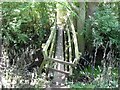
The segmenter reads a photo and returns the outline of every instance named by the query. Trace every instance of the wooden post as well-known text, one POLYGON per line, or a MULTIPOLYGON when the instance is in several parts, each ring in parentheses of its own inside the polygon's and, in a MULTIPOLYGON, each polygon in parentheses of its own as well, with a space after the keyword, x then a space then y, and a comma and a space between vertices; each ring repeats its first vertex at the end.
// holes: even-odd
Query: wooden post
MULTIPOLYGON (((72 50, 71 41, 70 32, 68 28, 67 29, 68 40, 69 46, 69 62, 72 63, 72 50)), ((71 66, 69 66, 69 70, 71 75, 72 75, 72 70, 71 66)))
MULTIPOLYGON (((65 44, 64 49, 64 55, 65 53, 64 57, 64 61, 67 61, 68 59, 68 53, 67 52, 68 50, 67 41, 68 43, 67 39, 66 30, 64 30, 64 46, 65 44)), ((65 64, 64 69, 67 70, 67 66, 65 64)))
POLYGON ((44 65, 48 63, 47 61, 46 63, 46 59, 48 56, 48 52, 47 51, 50 44, 53 38, 55 33, 55 29, 53 27, 51 30, 51 33, 47 41, 45 46, 43 48, 43 53, 44 59, 41 65, 39 71, 40 69, 40 73, 41 72, 44 65))

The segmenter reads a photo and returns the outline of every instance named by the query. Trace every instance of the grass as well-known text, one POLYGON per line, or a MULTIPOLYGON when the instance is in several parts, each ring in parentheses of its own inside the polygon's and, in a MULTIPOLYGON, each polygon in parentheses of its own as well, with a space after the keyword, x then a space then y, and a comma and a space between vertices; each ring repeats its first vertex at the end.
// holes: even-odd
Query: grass
MULTIPOLYGON (((100 67, 96 67, 94 71, 94 75, 93 73, 94 77, 94 80, 90 83, 76 82, 74 84, 70 84, 70 86, 72 89, 73 90, 92 90, 96 88, 116 88, 118 85, 118 81, 117 83, 118 77, 118 69, 116 68, 112 68, 112 72, 110 77, 113 78, 108 81, 110 82, 106 82, 103 78, 103 80, 101 79, 102 77, 101 78, 102 72, 102 68, 100 67)), ((84 72, 83 71, 79 71, 81 72, 77 75, 74 76, 79 77, 80 77, 82 72, 82 75, 86 75, 91 76, 92 75, 92 71, 91 67, 87 67, 89 68, 86 68, 84 72)))

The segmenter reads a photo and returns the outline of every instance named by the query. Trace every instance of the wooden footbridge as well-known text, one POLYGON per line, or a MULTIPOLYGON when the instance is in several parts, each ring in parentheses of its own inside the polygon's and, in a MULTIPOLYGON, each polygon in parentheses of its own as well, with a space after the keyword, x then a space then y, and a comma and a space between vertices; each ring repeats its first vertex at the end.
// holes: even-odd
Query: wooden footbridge
POLYGON ((40 68, 41 70, 43 67, 48 69, 50 75, 52 73, 54 77, 52 81, 51 82, 50 87, 60 87, 65 86, 65 81, 67 80, 67 76, 71 74, 72 74, 72 67, 75 67, 78 60, 80 56, 80 54, 78 50, 78 45, 77 41, 76 34, 74 27, 71 21, 69 21, 71 27, 67 28, 69 27, 64 28, 63 26, 59 25, 54 25, 56 26, 51 28, 51 33, 48 40, 47 41, 44 47, 43 48, 44 61, 43 62, 40 68), (74 53, 74 58, 73 56, 74 53))

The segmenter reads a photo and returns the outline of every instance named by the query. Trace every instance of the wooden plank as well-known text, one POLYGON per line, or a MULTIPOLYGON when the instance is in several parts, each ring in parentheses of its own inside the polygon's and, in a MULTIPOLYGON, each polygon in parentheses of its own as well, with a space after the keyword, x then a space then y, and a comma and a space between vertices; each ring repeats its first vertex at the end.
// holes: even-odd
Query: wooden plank
POLYGON ((56 69, 52 68, 48 68, 48 70, 53 71, 54 71, 66 74, 67 74, 68 76, 69 72, 65 71, 63 71, 56 69))
POLYGON ((63 61, 59 59, 53 58, 48 58, 47 56, 46 60, 50 60, 56 62, 68 65, 75 66, 75 64, 69 62, 63 61))
MULTIPOLYGON (((51 70, 56 71, 52 73, 54 73, 54 77, 52 81, 51 80, 52 84, 49 86, 54 87, 58 86, 58 83, 60 85, 65 83, 65 80, 63 79, 61 79, 61 77, 65 78, 65 74, 67 74, 63 71, 65 71, 64 68, 64 64, 62 63, 55 62, 54 65, 54 69, 51 70), (64 72, 61 72, 62 71, 64 72)), ((57 29, 57 36, 56 47, 55 54, 55 58, 59 59, 61 61, 64 59, 63 54, 63 28, 60 24, 60 27, 58 24, 57 29)), ((48 61, 50 61, 49 59, 48 61)))
POLYGON ((55 44, 56 36, 56 29, 55 31, 55 35, 54 33, 53 40, 51 42, 51 47, 49 53, 49 57, 52 57, 54 49, 53 51, 53 49, 55 44))

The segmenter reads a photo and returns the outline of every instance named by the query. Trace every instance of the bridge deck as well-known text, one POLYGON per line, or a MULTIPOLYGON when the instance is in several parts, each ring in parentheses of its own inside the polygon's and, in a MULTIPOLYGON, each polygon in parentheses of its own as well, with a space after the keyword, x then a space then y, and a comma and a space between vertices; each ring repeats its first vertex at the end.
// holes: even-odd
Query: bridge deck
MULTIPOLYGON (((64 60, 63 53, 63 29, 59 27, 57 32, 58 32, 57 36, 58 34, 57 38, 57 42, 56 51, 55 58, 60 60, 64 60)), ((61 84, 64 83, 65 79, 64 81, 65 77, 64 79, 65 75, 65 74, 55 71, 54 72, 54 79, 52 81, 51 87, 61 87, 61 84), (63 78, 63 79, 62 80, 62 78, 63 78)), ((60 63, 57 63, 56 61, 56 66, 55 64, 54 68, 61 71, 64 71, 64 64, 60 63)))

